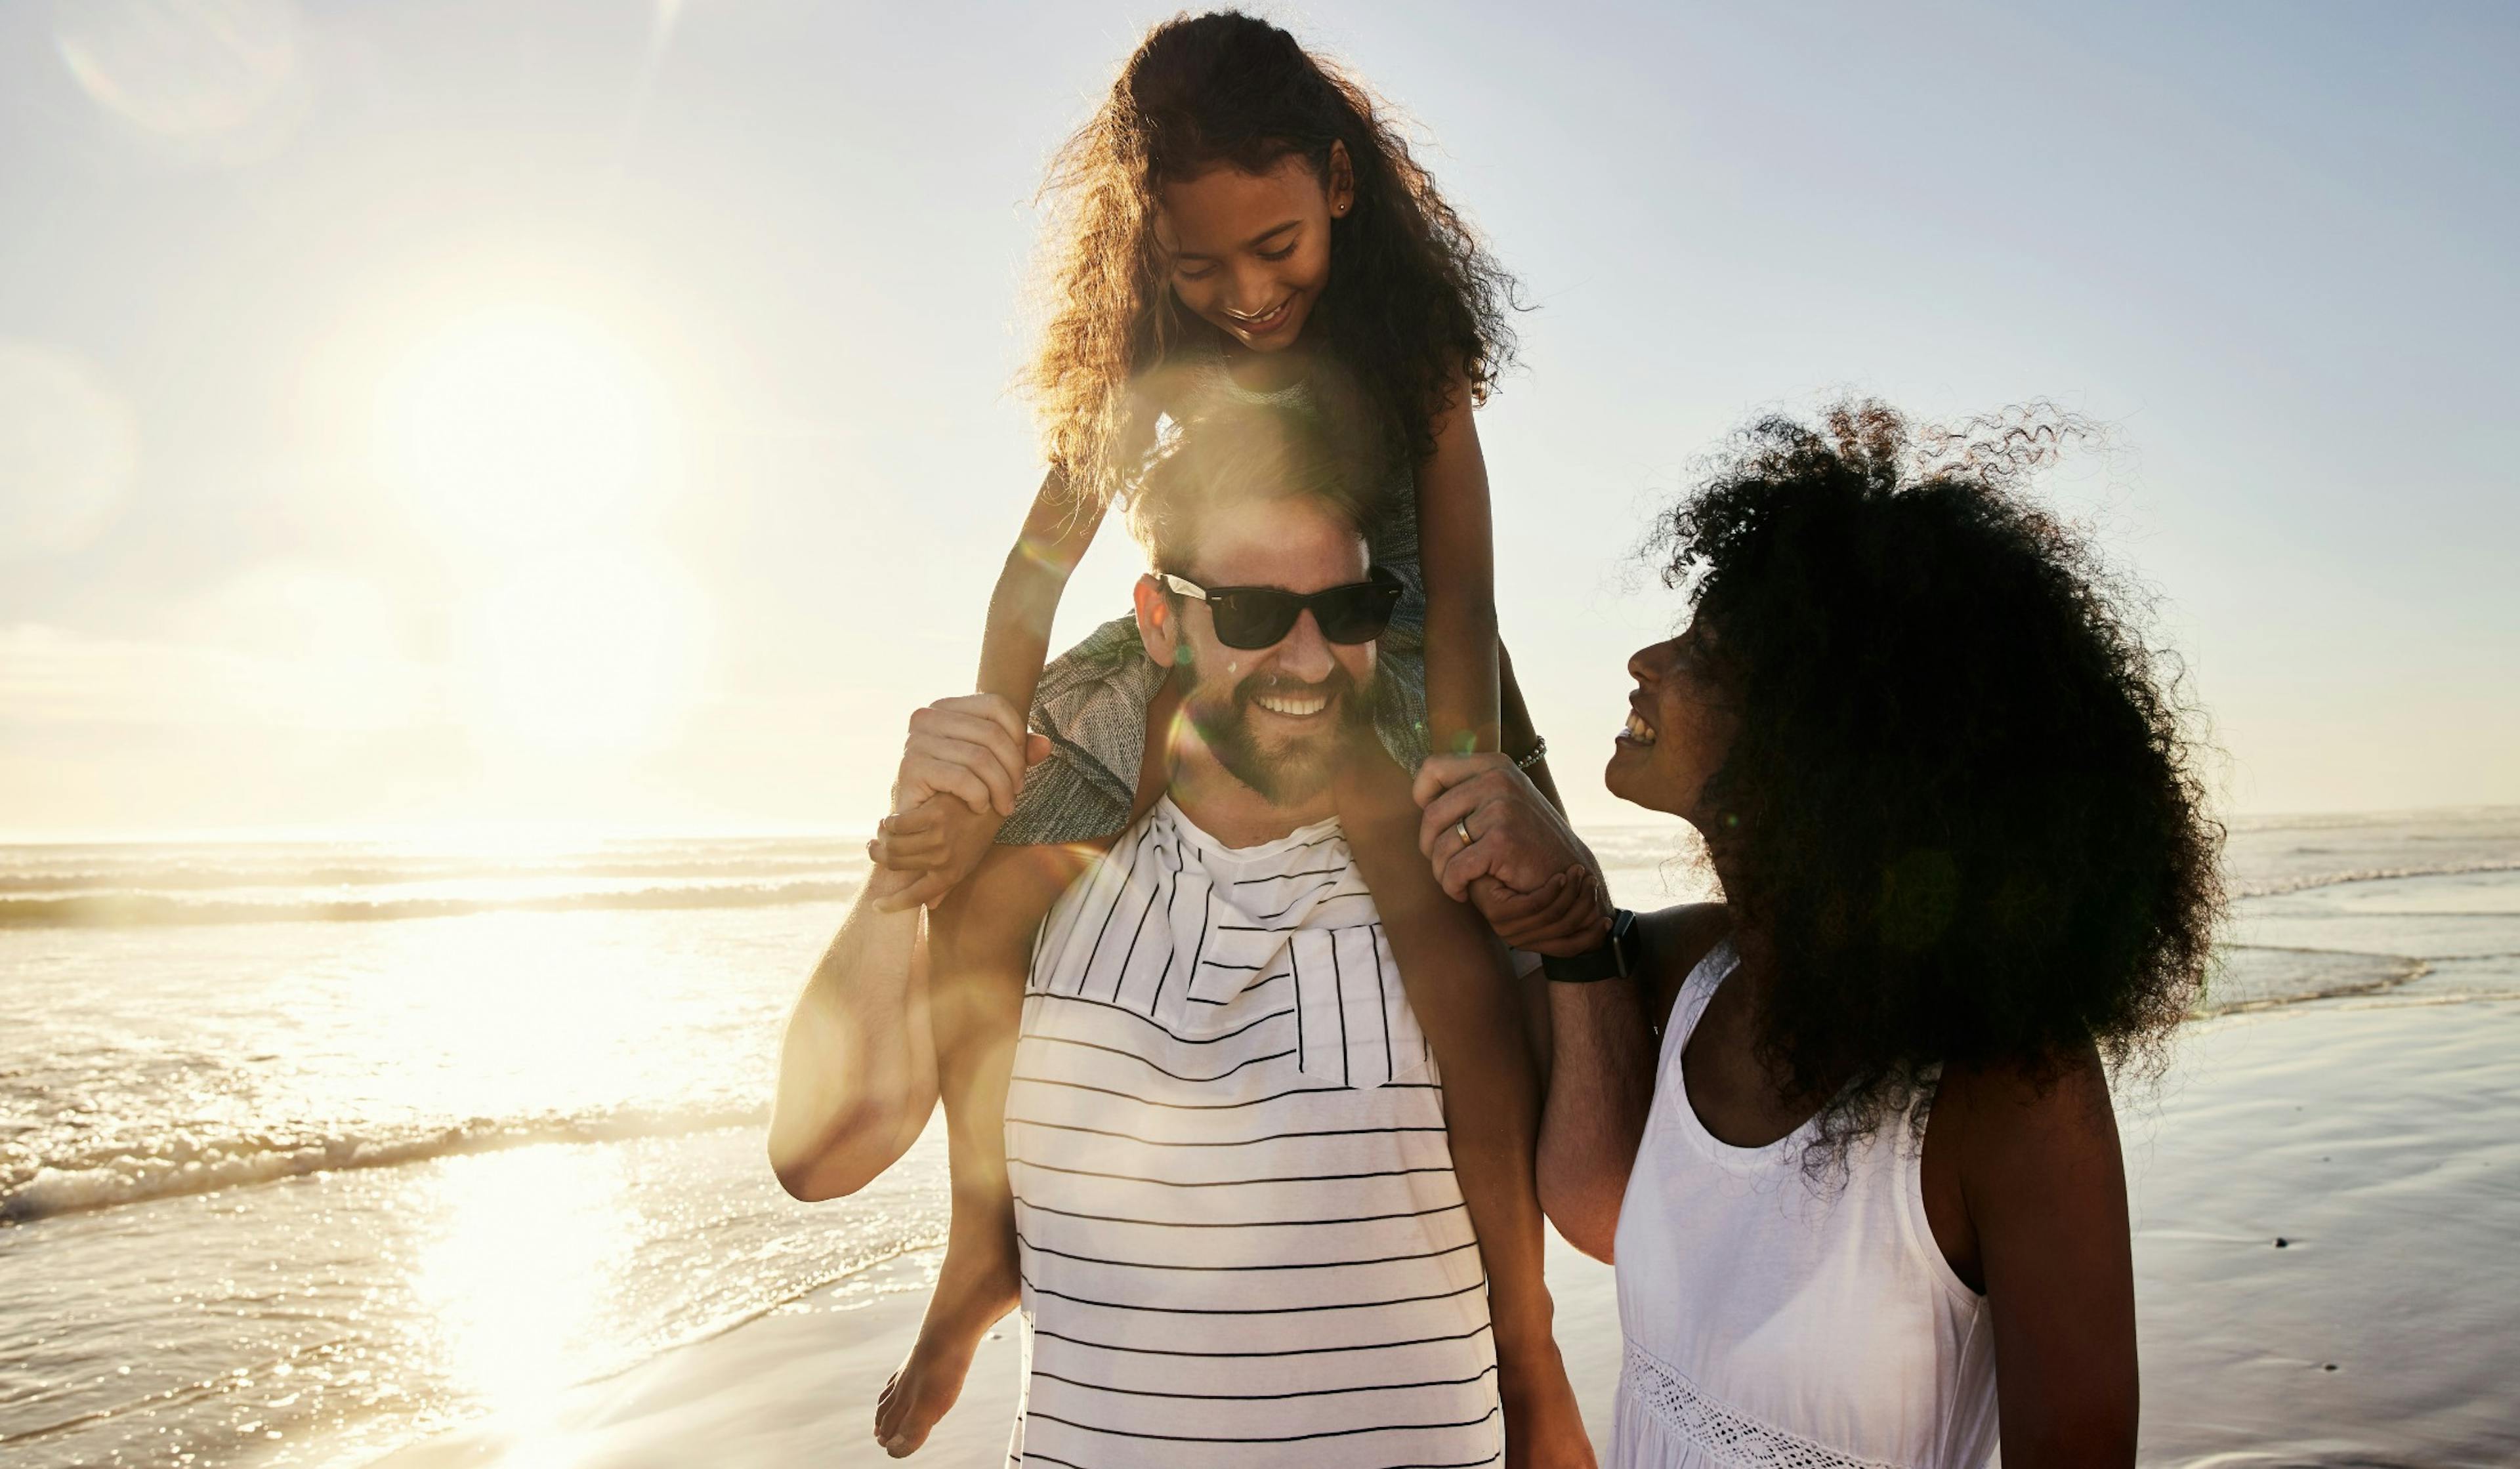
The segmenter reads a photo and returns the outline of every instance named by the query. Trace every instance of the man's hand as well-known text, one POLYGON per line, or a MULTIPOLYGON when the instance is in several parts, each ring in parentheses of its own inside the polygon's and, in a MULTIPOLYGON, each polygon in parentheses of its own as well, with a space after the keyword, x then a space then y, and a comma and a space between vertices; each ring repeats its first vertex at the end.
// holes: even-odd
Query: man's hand
POLYGON ((1006 699, 989 693, 940 700, 913 713, 893 792, 893 808, 868 848, 871 859, 883 868, 920 874, 899 892, 877 897, 878 910, 888 912, 932 903, 956 886, 983 857, 1002 820, 1012 813, 1027 765, 1047 756, 1050 741, 1025 730, 1021 714, 1006 699))
POLYGON ((1413 793, 1423 809, 1419 845, 1441 886, 1454 898, 1471 902, 1508 944, 1540 953, 1580 954, 1598 945, 1611 913, 1592 854, 1520 770, 1500 753, 1431 757, 1420 769, 1413 793))

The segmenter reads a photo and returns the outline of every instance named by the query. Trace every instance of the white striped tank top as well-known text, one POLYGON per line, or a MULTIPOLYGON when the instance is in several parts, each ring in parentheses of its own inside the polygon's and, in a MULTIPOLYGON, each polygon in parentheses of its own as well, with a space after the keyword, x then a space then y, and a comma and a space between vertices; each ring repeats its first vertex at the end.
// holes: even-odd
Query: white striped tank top
POLYGON ((1008 1103, 1006 1137, 1018 1235, 1026 1378, 1010 1462, 1087 1469, 1144 1466, 1470 1466, 1501 1462, 1503 1438, 1484 1275, 1451 1163, 1438 1078, 1369 897, 1334 820, 1254 848, 1224 848, 1163 799, 1051 910, 1036 943, 1008 1103))

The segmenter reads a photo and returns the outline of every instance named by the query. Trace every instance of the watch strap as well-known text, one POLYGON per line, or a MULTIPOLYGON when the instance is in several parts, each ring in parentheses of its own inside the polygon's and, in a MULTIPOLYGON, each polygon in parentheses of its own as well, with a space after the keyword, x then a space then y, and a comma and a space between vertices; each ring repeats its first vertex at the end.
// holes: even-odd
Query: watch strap
POLYGON ((1542 971, 1550 981, 1559 983, 1589 983, 1631 976, 1636 970, 1639 945, 1636 928, 1636 915, 1631 910, 1616 909, 1602 945, 1585 954, 1566 957, 1543 956, 1542 971))

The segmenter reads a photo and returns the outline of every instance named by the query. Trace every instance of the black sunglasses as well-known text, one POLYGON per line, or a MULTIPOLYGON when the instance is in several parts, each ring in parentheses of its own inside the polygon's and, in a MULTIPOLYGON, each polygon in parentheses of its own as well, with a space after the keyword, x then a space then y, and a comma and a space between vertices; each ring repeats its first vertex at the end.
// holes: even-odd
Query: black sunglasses
POLYGON ((1207 602, 1219 642, 1229 647, 1250 651, 1272 646, 1289 635, 1301 613, 1309 607, 1324 638, 1332 644, 1353 645, 1371 642, 1384 633, 1406 590, 1398 578, 1385 568, 1374 567, 1368 581, 1337 586, 1305 595, 1264 586, 1204 588, 1176 575, 1158 572, 1162 583, 1176 593, 1207 602))

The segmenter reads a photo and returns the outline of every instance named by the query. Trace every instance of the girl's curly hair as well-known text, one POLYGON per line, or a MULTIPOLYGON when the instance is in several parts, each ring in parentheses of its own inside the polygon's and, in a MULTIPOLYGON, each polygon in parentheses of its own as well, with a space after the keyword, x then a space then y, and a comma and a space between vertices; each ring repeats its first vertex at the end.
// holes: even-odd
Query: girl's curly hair
POLYGON ((1104 103, 1058 154, 1043 192, 1048 206, 1048 319, 1025 381, 1042 414, 1048 457, 1079 501, 1108 502, 1136 467, 1123 449, 1131 385, 1189 342, 1215 338, 1215 329, 1178 306, 1154 229, 1163 185, 1223 165, 1260 173, 1299 156, 1327 182, 1333 145, 1343 145, 1355 174, 1355 206, 1331 225, 1330 275, 1316 317, 1331 352, 1371 387, 1416 464, 1431 451, 1433 429, 1462 378, 1472 402, 1483 402, 1514 352, 1507 318, 1514 287, 1415 159, 1402 134, 1361 84, 1304 50, 1284 29, 1233 11, 1173 19, 1152 28, 1128 60, 1104 103))
POLYGON ((2150 1060, 2198 996, 2222 904, 2219 824, 2211 821, 2176 660, 2143 639, 2144 601, 2110 576, 2080 533, 2032 502, 2024 483, 2091 426, 2043 404, 1921 432, 1877 401, 1837 405, 1815 427, 1778 416, 1756 423, 1665 520, 1651 546, 1670 585, 1689 591, 1710 633, 1714 677, 1735 706, 1739 734, 1705 795, 1711 855, 1740 924, 1772 945, 1778 965, 1760 1028, 1760 1053, 1793 1094, 1828 1100, 1811 1160, 1826 1161, 1929 1091, 1937 1065, 2011 1065, 2043 1078, 2090 1045, 2112 1066, 2150 1060))

